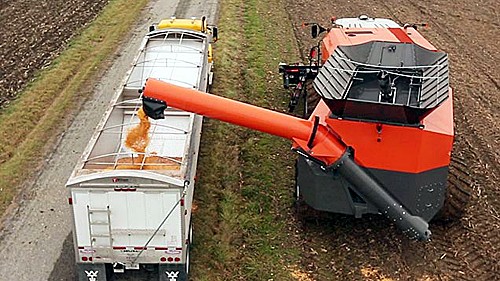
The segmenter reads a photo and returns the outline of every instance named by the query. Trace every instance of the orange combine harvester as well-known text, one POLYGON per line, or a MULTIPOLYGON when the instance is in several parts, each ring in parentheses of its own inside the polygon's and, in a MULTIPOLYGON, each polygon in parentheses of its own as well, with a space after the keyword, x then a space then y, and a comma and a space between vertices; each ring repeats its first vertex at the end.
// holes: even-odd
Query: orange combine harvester
POLYGON ((320 43, 311 49, 309 65, 280 65, 285 87, 292 90, 290 110, 303 100, 304 112, 308 119, 300 118, 151 79, 147 81, 143 95, 143 106, 147 115, 155 119, 162 118, 167 105, 292 140, 292 149, 298 153, 296 195, 316 210, 353 215, 357 217, 372 213, 384 215, 411 238, 427 241, 431 235, 428 223, 448 204, 457 209, 457 205, 447 201, 447 178, 454 134, 452 96, 448 75, 448 56, 434 47, 417 30, 417 25, 400 26, 391 20, 362 17, 332 20, 332 27, 327 29, 312 23, 312 37, 328 31, 320 43), (317 104, 308 104, 316 95, 322 98, 317 104), (314 89, 308 91, 305 83, 312 81, 314 89))

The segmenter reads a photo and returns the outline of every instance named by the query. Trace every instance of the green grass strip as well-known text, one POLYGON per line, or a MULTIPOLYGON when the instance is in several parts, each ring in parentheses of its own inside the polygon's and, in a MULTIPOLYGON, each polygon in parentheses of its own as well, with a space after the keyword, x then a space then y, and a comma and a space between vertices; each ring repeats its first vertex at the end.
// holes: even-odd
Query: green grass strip
MULTIPOLYGON (((294 157, 290 151, 290 141, 212 120, 208 120, 203 127, 200 161, 198 172, 199 178, 195 198, 199 209, 194 215, 195 239, 192 255, 192 280, 295 280, 292 269, 299 263, 299 247, 293 244, 293 234, 288 227, 292 221, 293 165, 294 157)), ((277 71, 279 61, 299 61, 298 52, 283 1, 279 0, 262 1, 252 0, 220 0, 220 38, 214 51, 216 70, 213 93, 261 106, 281 110, 286 109, 286 95, 281 85, 281 78, 277 71)))

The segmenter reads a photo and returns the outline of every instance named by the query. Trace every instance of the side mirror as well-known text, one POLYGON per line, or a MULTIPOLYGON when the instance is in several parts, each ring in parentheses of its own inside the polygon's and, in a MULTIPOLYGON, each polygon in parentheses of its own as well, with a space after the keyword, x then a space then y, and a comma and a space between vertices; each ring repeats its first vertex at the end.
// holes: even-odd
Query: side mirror
POLYGON ((212 26, 212 36, 214 40, 215 43, 218 39, 218 29, 215 25, 213 28, 212 26))
POLYGON ((323 32, 327 30, 321 26, 317 24, 312 24, 311 29, 311 34, 312 38, 316 38, 323 32))
POLYGON ((318 27, 319 26, 315 24, 311 26, 311 34, 312 38, 317 38, 319 34, 318 27))

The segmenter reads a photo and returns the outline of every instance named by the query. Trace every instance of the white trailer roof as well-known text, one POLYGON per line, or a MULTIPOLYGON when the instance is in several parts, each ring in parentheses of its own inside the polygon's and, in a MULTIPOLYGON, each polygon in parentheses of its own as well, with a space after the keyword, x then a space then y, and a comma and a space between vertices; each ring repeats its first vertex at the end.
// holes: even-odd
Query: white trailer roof
POLYGON ((393 21, 389 19, 379 18, 371 18, 366 15, 361 15, 356 18, 343 18, 335 20, 335 24, 336 24, 345 28, 397 28, 401 26, 393 21))
POLYGON ((200 72, 204 63, 206 46, 205 45, 207 35, 203 33, 178 29, 168 29, 149 33, 147 43, 141 51, 138 59, 134 66, 126 84, 128 88, 132 88, 141 89, 145 84, 146 79, 151 77, 165 81, 170 83, 189 88, 198 88, 199 84, 200 72))
MULTIPOLYGON (((72 177, 79 177, 95 173, 108 173, 114 170, 149 170, 144 176, 157 173, 183 180, 189 167, 193 152, 191 148, 192 138, 199 138, 199 132, 201 124, 194 114, 169 108, 165 112, 165 119, 157 120, 150 120, 149 143, 144 153, 138 153, 125 146, 125 139, 130 129, 140 123, 137 113, 141 106, 141 91, 148 77, 155 78, 188 88, 193 88, 205 91, 209 70, 207 61, 208 45, 208 39, 206 34, 189 30, 173 29, 151 31, 143 42, 138 56, 125 81, 124 85, 115 96, 111 105, 96 131, 85 151, 80 163, 75 170, 72 177), (198 131, 198 135, 192 135, 194 131, 198 131)), ((91 178, 70 179, 68 183, 78 181, 92 180, 91 178)))

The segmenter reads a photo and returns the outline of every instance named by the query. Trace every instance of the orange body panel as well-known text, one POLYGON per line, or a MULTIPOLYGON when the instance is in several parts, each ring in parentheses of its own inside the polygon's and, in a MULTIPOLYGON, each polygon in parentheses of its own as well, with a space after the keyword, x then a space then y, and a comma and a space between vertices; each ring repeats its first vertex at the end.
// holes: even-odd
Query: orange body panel
MULTIPOLYGON (((452 145, 453 141, 452 94, 450 89, 450 97, 439 107, 426 116, 423 121, 424 128, 381 124, 374 122, 364 122, 330 118, 326 119, 328 126, 341 136, 343 142, 354 148, 356 161, 361 167, 411 173, 418 173, 449 165, 452 145)), ((327 106, 322 101, 312 114, 330 114, 327 106)))
MULTIPOLYGON (((453 118, 452 91, 450 87, 448 100, 433 110, 420 121, 424 128, 379 124, 372 122, 351 121, 333 118, 323 118, 330 128, 341 136, 343 142, 355 149, 355 158, 357 163, 363 167, 370 168, 404 172, 417 173, 449 165, 454 132, 453 131, 453 118), (382 129, 379 134, 377 127, 382 129)), ((436 51, 435 47, 430 43, 415 29, 411 27, 403 28, 347 28, 337 27, 331 29, 321 42, 321 58, 322 64, 331 56, 337 47, 344 46, 356 45, 374 41, 413 43, 432 51, 436 51)), ((331 114, 326 104, 322 100, 311 116, 330 116, 331 114)))

